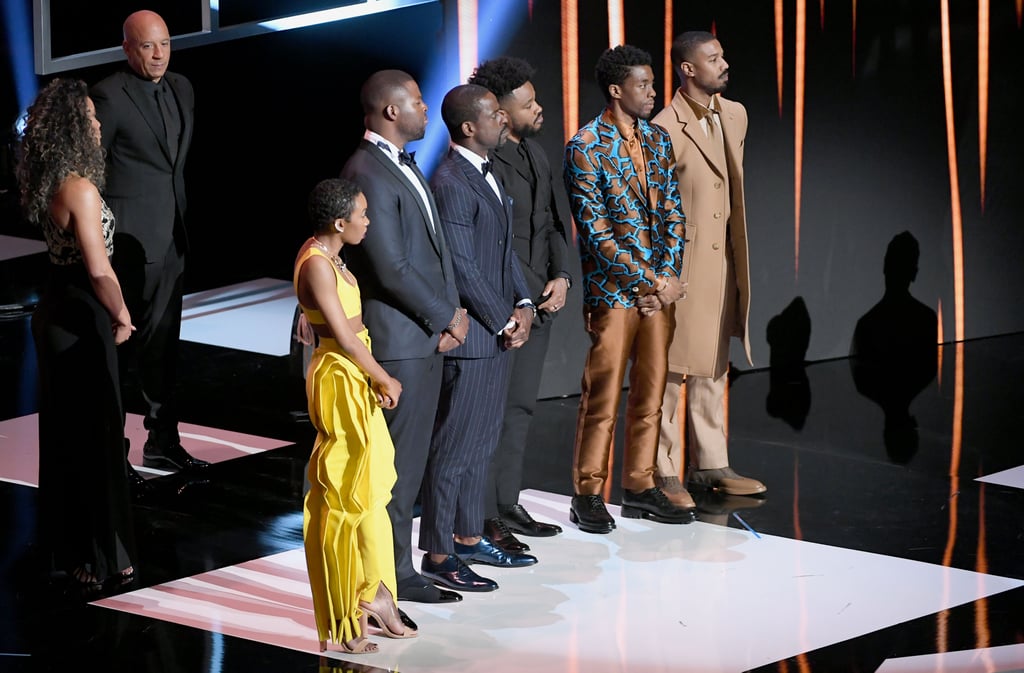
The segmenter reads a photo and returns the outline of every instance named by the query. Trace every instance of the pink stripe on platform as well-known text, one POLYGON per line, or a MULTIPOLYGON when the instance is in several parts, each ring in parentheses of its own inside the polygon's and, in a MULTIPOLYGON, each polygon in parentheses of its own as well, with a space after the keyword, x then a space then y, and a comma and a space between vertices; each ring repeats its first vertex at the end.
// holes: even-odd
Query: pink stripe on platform
MULTIPOLYGON (((38 485, 38 414, 32 414, 0 422, 0 480, 34 487, 38 485)), ((179 428, 182 444, 194 457, 213 463, 217 463, 289 445, 292 442, 181 422, 179 428)), ((144 427, 142 415, 127 414, 124 434, 130 439, 129 460, 143 476, 162 476, 170 472, 143 467, 143 447, 148 433, 144 427)))

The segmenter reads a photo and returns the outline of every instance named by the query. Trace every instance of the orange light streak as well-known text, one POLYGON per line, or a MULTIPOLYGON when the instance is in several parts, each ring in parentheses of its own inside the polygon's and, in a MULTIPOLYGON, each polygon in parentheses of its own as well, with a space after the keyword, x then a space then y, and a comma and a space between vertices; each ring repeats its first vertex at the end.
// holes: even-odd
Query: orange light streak
POLYGON ((670 105, 674 91, 673 82, 674 64, 672 63, 671 48, 673 37, 674 14, 673 5, 673 0, 665 0, 664 29, 664 86, 663 90, 664 94, 665 106, 670 105))
MULTIPOLYGON (((964 395, 964 344, 958 341, 955 345, 955 368, 954 403, 950 466, 949 470, 950 482, 948 505, 949 518, 947 530, 947 540, 943 555, 942 566, 950 567, 957 537, 959 484, 959 469, 961 457, 964 395)), ((937 616, 936 648, 939 653, 948 651, 949 621, 949 610, 942 610, 937 616)), ((944 595, 947 599, 949 594, 948 578, 947 576, 944 580, 944 595)))
POLYGON ((459 81, 464 83, 472 73, 478 62, 478 9, 477 0, 457 0, 457 19, 459 52, 458 56, 459 62, 459 81))
POLYGON ((1024 0, 1016 0, 1016 12, 1018 28, 1020 28, 1022 24, 1022 17, 1024 17, 1024 0))
MULTIPOLYGON (((562 0, 561 10, 562 72, 564 85, 562 93, 563 113, 564 117, 563 124, 564 139, 567 143, 575 134, 579 128, 579 68, 578 45, 578 0, 562 0)), ((573 231, 573 240, 575 239, 575 231, 573 231)))
POLYGON ((802 186, 802 162, 804 123, 804 115, 806 36, 806 15, 807 11, 806 0, 797 0, 796 25, 795 86, 794 171, 794 273, 794 280, 798 279, 799 274, 802 186))
POLYGON ((608 0, 609 47, 612 48, 625 43, 624 10, 624 0, 608 0))
POLYGON ((783 59, 784 51, 783 39, 784 35, 783 28, 784 24, 783 5, 783 0, 775 0, 775 36, 776 58, 777 87, 778 107, 780 119, 782 115, 783 97, 783 69, 784 63, 783 59))
POLYGON ((944 350, 944 331, 943 322, 942 301, 940 297, 938 301, 937 312, 937 342, 939 346, 937 350, 937 385, 941 391, 942 382, 942 370, 944 350))
POLYGON ((820 29, 824 32, 825 26, 825 0, 819 0, 820 29))
POLYGON ((978 78, 979 136, 980 187, 981 209, 983 213, 985 208, 987 158, 988 112, 989 68, 990 0, 979 0, 978 9, 978 78))
MULTIPOLYGON (((985 486, 983 482, 979 488, 978 537, 976 549, 976 572, 983 575, 988 574, 989 566, 987 555, 987 530, 985 516, 985 486)), ((991 632, 989 622, 988 605, 987 598, 984 597, 975 602, 975 648, 984 650, 991 645, 991 632)), ((979 585, 983 583, 983 577, 979 576, 977 580, 979 585)), ((987 670, 993 670, 990 666, 987 670)))
POLYGON ((962 219, 953 106, 949 13, 949 0, 941 0, 941 27, 944 95, 946 115, 947 147, 950 178, 954 284, 955 336, 956 341, 962 341, 964 337, 964 272, 962 219))

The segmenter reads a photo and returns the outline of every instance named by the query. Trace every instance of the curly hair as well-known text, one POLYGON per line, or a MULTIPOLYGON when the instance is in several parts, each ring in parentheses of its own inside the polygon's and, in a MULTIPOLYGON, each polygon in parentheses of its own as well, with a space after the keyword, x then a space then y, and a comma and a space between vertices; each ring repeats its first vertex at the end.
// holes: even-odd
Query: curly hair
POLYGON ((493 93, 500 102, 507 96, 530 80, 536 71, 528 62, 520 58, 512 57, 501 57, 486 61, 478 66, 468 80, 468 84, 474 84, 485 87, 493 93))
POLYGON ((622 85, 630 74, 632 68, 636 66, 652 66, 651 55, 646 51, 630 45, 620 45, 604 51, 599 58, 595 67, 595 75, 606 101, 612 100, 609 90, 610 85, 622 85))
POLYGON ((348 180, 339 178, 321 180, 313 189, 309 195, 307 202, 307 213, 315 233, 322 233, 331 230, 334 222, 337 218, 348 219, 352 214, 356 198, 362 191, 356 184, 348 180))
POLYGON ((28 221, 38 223, 45 217, 51 201, 66 178, 73 174, 88 178, 101 192, 105 183, 104 151, 95 138, 87 107, 88 89, 83 81, 76 79, 57 78, 45 86, 28 109, 26 126, 19 148, 19 159, 16 172, 20 187, 21 205, 28 221))

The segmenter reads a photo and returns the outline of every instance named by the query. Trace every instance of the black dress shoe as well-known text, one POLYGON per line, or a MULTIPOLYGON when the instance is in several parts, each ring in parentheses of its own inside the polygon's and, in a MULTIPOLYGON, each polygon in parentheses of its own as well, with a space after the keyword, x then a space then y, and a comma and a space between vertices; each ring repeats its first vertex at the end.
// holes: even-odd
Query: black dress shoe
POLYGON ((692 522, 694 518, 693 511, 675 506, 657 486, 638 492, 634 492, 627 489, 623 491, 621 510, 622 516, 629 518, 640 518, 662 523, 675 524, 684 524, 692 522))
POLYGON ((570 521, 577 524, 578 528, 585 532, 603 534, 611 532, 616 526, 614 520, 608 512, 601 495, 577 495, 572 498, 570 508, 570 521))
POLYGON ((529 551, 530 547, 515 537, 502 518, 498 517, 485 520, 484 527, 484 534, 491 540, 493 544, 507 553, 520 553, 529 551))
MULTIPOLYGON (((400 608, 398 608, 399 617, 406 628, 411 630, 418 631, 418 625, 400 608)), ((367 615, 368 624, 377 628, 383 630, 382 626, 378 622, 376 618, 372 615, 367 615)), ((446 592, 450 594, 455 592, 446 592)))
POLYGON ((143 449, 143 466, 152 468, 182 470, 196 470, 208 467, 211 463, 193 457, 178 443, 163 447, 159 447, 155 443, 147 441, 143 449))
POLYGON ((525 553, 508 553, 496 546, 486 537, 481 537, 480 541, 473 545, 466 545, 455 542, 454 544, 456 555, 467 564, 472 564, 476 563, 498 567, 515 568, 533 565, 538 561, 536 557, 525 553))
POLYGON ((439 584, 453 589, 470 592, 488 592, 498 589, 498 585, 495 581, 478 575, 455 554, 451 554, 441 563, 433 563, 428 554, 424 554, 421 564, 421 571, 424 576, 439 584))
POLYGON ((558 535, 563 530, 559 526, 535 521, 521 504, 516 504, 508 506, 502 505, 498 506, 499 515, 505 522, 511 530, 526 536, 546 537, 558 535))
POLYGON ((154 486, 148 483, 146 479, 137 472, 132 465, 127 464, 127 473, 130 497, 135 501, 140 501, 152 496, 155 491, 154 486))
POLYGON ((430 604, 460 602, 463 597, 456 592, 439 588, 422 576, 416 575, 398 581, 398 591, 397 600, 430 604))

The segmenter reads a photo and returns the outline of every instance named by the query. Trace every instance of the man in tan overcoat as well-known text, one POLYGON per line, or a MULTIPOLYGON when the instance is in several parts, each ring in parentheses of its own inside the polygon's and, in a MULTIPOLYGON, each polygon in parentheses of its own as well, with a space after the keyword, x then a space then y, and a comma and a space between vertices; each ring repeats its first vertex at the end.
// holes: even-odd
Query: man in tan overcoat
POLYGON ((673 43, 671 55, 680 86, 671 103, 652 120, 670 133, 681 200, 687 219, 682 280, 686 285, 686 295, 676 303, 676 321, 669 351, 669 374, 664 399, 657 467, 659 484, 675 505, 693 509, 694 502, 680 480, 683 457, 679 401, 682 384, 686 383, 686 407, 690 460, 689 485, 718 491, 727 495, 759 495, 767 490, 761 482, 738 475, 730 468, 724 421, 724 399, 728 378, 730 336, 741 338, 747 359, 751 363, 748 322, 750 289, 743 178, 743 149, 748 117, 744 105, 720 97, 728 82, 728 67, 720 42, 709 32, 693 31, 680 34, 673 43))

